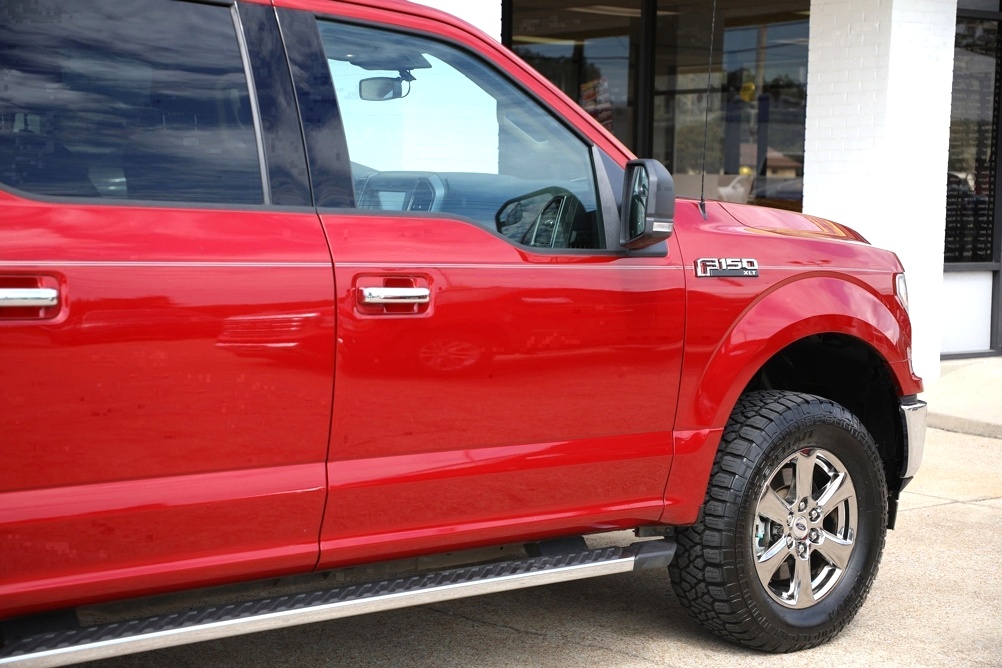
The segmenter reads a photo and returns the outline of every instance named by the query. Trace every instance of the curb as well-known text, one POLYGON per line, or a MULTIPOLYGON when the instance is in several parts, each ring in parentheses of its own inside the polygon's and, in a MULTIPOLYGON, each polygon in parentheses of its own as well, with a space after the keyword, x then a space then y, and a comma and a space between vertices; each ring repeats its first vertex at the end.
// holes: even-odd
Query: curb
POLYGON ((927 426, 931 428, 994 439, 1002 440, 1002 425, 984 422, 961 417, 929 412, 927 426))
POLYGON ((945 361, 941 363, 941 375, 919 396, 929 404, 927 426, 952 432, 993 439, 1002 440, 1002 356, 993 356, 945 361))

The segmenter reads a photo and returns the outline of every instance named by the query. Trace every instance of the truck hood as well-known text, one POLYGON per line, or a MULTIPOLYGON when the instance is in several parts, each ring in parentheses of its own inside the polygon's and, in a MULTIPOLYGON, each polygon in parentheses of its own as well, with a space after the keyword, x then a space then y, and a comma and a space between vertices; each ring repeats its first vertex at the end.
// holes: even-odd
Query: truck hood
POLYGON ((818 217, 787 211, 762 207, 729 203, 722 203, 719 205, 738 221, 747 227, 767 233, 794 237, 852 241, 869 243, 862 235, 847 226, 818 217))

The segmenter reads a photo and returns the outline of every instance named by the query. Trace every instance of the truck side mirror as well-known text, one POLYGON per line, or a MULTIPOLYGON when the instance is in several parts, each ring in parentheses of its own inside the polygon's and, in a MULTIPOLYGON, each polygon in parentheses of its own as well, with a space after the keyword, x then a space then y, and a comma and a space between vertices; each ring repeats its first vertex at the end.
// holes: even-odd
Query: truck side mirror
POLYGON ((667 170, 660 162, 651 159, 631 160, 627 165, 624 183, 624 192, 622 209, 620 242, 623 247, 632 250, 639 250, 661 242, 671 236, 674 227, 675 189, 673 179, 667 170))

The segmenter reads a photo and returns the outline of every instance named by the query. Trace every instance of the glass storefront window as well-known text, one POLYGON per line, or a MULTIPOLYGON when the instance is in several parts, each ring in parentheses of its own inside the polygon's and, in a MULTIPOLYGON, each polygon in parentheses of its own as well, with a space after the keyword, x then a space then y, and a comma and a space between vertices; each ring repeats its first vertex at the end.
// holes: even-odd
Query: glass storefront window
POLYGON ((641 25, 641 0, 625 0, 612 5, 589 5, 576 0, 514 0, 512 10, 513 22, 511 44, 512 49, 584 108, 628 146, 636 146, 635 87, 641 25))
POLYGON ((591 4, 577 0, 511 0, 511 48, 584 107, 634 151, 661 160, 674 175, 679 195, 699 198, 705 136, 706 198, 757 203, 797 210, 801 209, 806 101, 809 0, 718 1, 708 96, 707 89, 712 3, 687 0, 629 0, 606 4, 591 4), (644 58, 652 67, 641 66, 644 58), (642 71, 651 72, 641 81, 642 71))
POLYGON ((962 11, 967 10, 999 12, 999 0, 958 0, 958 10, 962 11))
POLYGON ((654 90, 654 157, 670 166, 681 196, 698 197, 703 186, 708 199, 755 203, 797 210, 801 208, 806 105, 808 17, 809 3, 763 3, 753 8, 737 2, 719 2, 712 62, 708 60, 712 5, 696 6, 676 0, 660 0, 657 35, 654 90), (704 120, 706 124, 705 181, 703 185, 704 120), (707 90, 707 65, 711 71, 707 90))
POLYGON ((994 260, 996 154, 998 127, 995 112, 998 102, 998 93, 996 89, 999 40, 998 21, 973 18, 958 18, 957 24, 947 185, 947 200, 945 258, 946 263, 971 263, 990 262, 994 260))

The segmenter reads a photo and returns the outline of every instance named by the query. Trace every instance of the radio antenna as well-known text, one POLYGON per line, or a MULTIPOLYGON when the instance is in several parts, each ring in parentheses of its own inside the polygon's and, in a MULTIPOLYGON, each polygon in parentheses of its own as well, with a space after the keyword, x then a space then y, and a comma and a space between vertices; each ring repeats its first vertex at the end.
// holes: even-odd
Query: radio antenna
POLYGON ((711 12, 711 28, 708 57, 707 74, 707 83, 706 96, 704 102, 705 106, 704 121, 704 132, 702 152, 701 179, 701 188, 699 208, 704 220, 707 219, 705 195, 706 158, 708 131, 708 122, 710 101, 713 52, 717 1, 713 0, 711 12))

